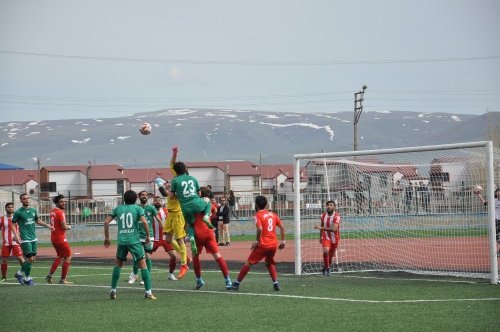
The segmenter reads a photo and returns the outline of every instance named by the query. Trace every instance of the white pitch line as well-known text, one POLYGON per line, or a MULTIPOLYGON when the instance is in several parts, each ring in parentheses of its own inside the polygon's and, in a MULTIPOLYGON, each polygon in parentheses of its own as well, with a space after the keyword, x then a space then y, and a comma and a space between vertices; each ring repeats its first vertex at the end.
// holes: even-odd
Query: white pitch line
MULTIPOLYGON (((309 300, 339 302, 371 303, 377 304, 408 303, 431 303, 454 302, 468 302, 491 301, 500 301, 500 298, 473 298, 451 299, 426 299, 404 300, 368 300, 360 299, 338 298, 318 297, 281 294, 257 293, 248 293, 236 291, 215 291, 193 290, 180 289, 160 288, 152 288, 156 292, 170 292, 193 293, 224 295, 236 296, 273 297, 293 299, 304 300, 309 300)), ((77 287, 88 288, 100 288, 109 289, 109 286, 90 285, 78 284, 67 285, 49 284, 37 284, 37 286, 77 287)), ((118 290, 124 289, 133 290, 137 290, 139 287, 133 287, 126 286, 122 287, 117 287, 118 290)), ((18 284, 16 283, 6 282, 3 284, 18 284)))

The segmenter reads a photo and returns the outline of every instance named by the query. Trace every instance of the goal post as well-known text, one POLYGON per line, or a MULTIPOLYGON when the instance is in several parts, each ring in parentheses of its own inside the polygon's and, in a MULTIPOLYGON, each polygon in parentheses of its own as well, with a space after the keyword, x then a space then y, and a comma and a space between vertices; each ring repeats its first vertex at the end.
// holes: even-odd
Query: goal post
POLYGON ((476 142, 375 150, 301 154, 294 155, 294 204, 295 270, 296 275, 319 273, 323 266, 322 250, 319 241, 319 232, 313 228, 320 223, 320 216, 328 200, 334 200, 342 218, 340 226, 340 243, 337 254, 342 271, 395 271, 434 275, 446 275, 490 279, 491 283, 498 284, 498 266, 494 203, 484 206, 472 189, 479 184, 484 190, 481 194, 487 202, 494 202, 495 176, 500 171, 500 158, 491 141, 476 142))

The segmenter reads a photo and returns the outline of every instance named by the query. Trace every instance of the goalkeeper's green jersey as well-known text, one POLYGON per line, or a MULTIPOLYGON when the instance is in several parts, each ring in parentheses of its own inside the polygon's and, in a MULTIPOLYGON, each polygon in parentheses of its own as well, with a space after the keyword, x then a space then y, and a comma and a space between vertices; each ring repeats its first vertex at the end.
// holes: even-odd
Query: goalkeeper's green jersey
POLYGON ((12 218, 12 222, 19 224, 19 234, 21 238, 21 243, 37 241, 36 233, 35 228, 35 223, 38 219, 38 214, 36 209, 30 207, 26 208, 22 207, 16 210, 12 218))
MULTIPOLYGON (((154 206, 147 204, 149 205, 141 206, 144 210, 144 214, 148 224, 149 230, 149 236, 152 240, 154 237, 154 233, 152 225, 153 224, 154 216, 158 214, 158 212, 154 206)), ((141 241, 144 241, 146 238, 146 234, 143 226, 141 222, 139 233, 141 241)))
POLYGON ((145 215, 143 208, 137 205, 133 204, 128 204, 124 205, 121 205, 117 207, 112 211, 110 215, 116 220, 118 228, 117 238, 118 244, 125 245, 140 243, 140 236, 139 232, 142 227, 140 220, 140 217, 145 215))

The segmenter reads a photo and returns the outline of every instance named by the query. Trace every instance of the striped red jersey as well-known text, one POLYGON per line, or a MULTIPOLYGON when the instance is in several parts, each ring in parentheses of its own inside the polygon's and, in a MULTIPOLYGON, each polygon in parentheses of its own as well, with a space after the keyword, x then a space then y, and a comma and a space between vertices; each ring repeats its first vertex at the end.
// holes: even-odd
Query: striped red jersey
POLYGON ((9 246, 18 245, 18 243, 14 238, 13 234, 12 234, 14 229, 17 233, 18 231, 19 233, 18 224, 13 224, 12 222, 12 218, 7 216, 4 216, 0 217, 0 229, 2 233, 3 243, 4 246, 9 246))
POLYGON ((51 232, 51 242, 55 244, 60 243, 67 242, 66 235, 66 230, 63 226, 62 221, 66 222, 66 219, 64 211, 58 208, 53 208, 50 213, 50 224, 54 227, 54 231, 51 232))
POLYGON ((338 224, 337 230, 336 232, 326 231, 321 231, 321 239, 324 240, 328 240, 332 242, 333 243, 339 243, 340 239, 340 224, 341 218, 339 213, 335 211, 332 215, 328 215, 325 211, 321 216, 321 226, 327 228, 333 228, 334 224, 338 224))
MULTIPOLYGON (((162 225, 160 225, 156 218, 153 218, 152 224, 154 235, 154 241, 159 241, 163 239, 163 230, 162 225)), ((159 211, 158 212, 158 217, 162 222, 164 225, 168 212, 167 208, 161 207, 159 211)))

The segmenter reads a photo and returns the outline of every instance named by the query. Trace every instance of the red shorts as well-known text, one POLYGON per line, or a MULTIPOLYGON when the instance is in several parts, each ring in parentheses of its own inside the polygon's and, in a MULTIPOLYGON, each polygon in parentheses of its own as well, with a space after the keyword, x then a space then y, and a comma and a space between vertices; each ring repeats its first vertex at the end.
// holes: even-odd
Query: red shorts
POLYGON ((338 242, 334 243, 333 244, 330 240, 324 239, 322 241, 322 248, 329 248, 331 250, 335 251, 337 248, 339 244, 338 242))
POLYGON ((16 256, 18 257, 23 255, 20 245, 16 244, 18 245, 3 245, 2 247, 1 256, 4 257, 9 257, 11 254, 12 252, 12 256, 16 256))
POLYGON ((257 246, 251 253, 247 259, 249 263, 254 264, 258 263, 259 262, 263 259, 265 259, 265 262, 272 265, 275 265, 274 257, 277 249, 277 247, 269 248, 263 248, 259 246, 257 246))
POLYGON ((204 248, 205 248, 207 253, 210 254, 214 254, 219 252, 219 248, 213 231, 210 232, 201 234, 197 233, 196 234, 196 244, 199 254, 201 254, 203 249, 204 248))
POLYGON ((174 250, 174 249, 166 240, 162 239, 163 240, 155 241, 153 243, 153 247, 152 251, 155 252, 156 252, 158 248, 163 247, 166 253, 167 252, 174 250))
POLYGON ((52 244, 56 251, 58 257, 70 257, 71 255, 71 249, 68 242, 62 242, 60 243, 52 243, 52 244))

